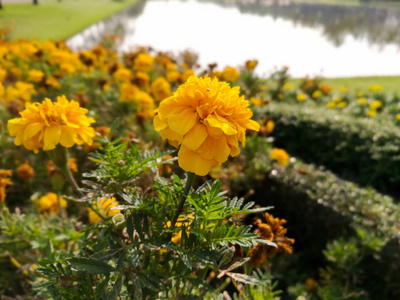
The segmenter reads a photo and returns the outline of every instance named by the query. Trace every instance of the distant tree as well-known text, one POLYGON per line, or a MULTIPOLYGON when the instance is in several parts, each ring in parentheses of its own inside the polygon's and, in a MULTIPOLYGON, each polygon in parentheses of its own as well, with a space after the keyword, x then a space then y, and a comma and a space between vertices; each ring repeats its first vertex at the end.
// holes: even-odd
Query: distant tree
POLYGON ((0 0, 0 9, 3 9, 2 2, 2 0, 0 0))
POLYGON ((33 4, 36 5, 38 4, 38 0, 33 0, 33 4))

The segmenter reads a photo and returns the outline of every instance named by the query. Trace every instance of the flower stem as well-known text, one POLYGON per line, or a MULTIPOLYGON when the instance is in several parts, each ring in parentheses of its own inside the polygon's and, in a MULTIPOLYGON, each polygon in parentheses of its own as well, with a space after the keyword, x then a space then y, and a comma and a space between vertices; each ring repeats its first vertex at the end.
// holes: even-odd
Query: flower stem
POLYGON ((179 201, 178 207, 176 211, 173 219, 171 223, 172 227, 170 228, 173 229, 174 228, 177 221, 181 213, 188 194, 193 183, 195 176, 196 176, 195 173, 187 172, 187 178, 183 193, 182 194, 180 198, 180 203, 179 201))

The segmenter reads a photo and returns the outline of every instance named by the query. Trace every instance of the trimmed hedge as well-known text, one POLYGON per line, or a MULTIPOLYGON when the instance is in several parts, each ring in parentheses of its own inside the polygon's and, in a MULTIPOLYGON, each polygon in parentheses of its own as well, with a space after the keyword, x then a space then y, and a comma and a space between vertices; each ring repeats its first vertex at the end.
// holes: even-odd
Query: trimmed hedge
POLYGON ((275 123, 274 137, 276 146, 285 149, 290 153, 299 157, 309 163, 315 163, 326 167, 343 178, 356 182, 364 186, 371 186, 380 191, 396 197, 400 194, 400 128, 391 122, 380 119, 357 118, 332 110, 314 105, 306 105, 279 103, 272 103, 267 108, 267 112, 272 118, 275 123))
MULTIPOLYGON (((261 205, 271 205, 275 207, 271 212, 274 216, 287 219, 288 236, 295 239, 294 252, 293 256, 278 257, 285 266, 285 277, 278 280, 283 284, 282 288, 293 285, 299 277, 298 273, 290 275, 290 270, 302 270, 302 276, 312 276, 318 278, 320 268, 326 267, 329 263, 323 253, 329 243, 335 240, 350 239, 357 239, 360 244, 381 245, 375 248, 372 246, 369 254, 364 254, 362 260, 358 265, 359 270, 362 275, 360 281, 355 287, 367 291, 370 299, 394 299, 400 297, 400 273, 396 271, 400 266, 400 206, 394 203, 393 198, 381 194, 370 188, 361 188, 355 184, 342 179, 324 168, 306 164, 292 158, 290 164, 284 168, 275 163, 267 162, 266 158, 260 152, 262 146, 257 150, 251 149, 243 150, 256 153, 255 155, 247 155, 250 159, 250 164, 244 176, 236 178, 232 183, 234 192, 242 194, 255 187, 254 201, 261 205), (360 238, 358 231, 362 229, 369 237, 360 238), (260 182, 260 173, 264 177, 260 182), (373 241, 369 240, 372 236, 373 241)), ((253 143, 250 138, 245 148, 250 148, 257 143, 258 136, 253 143)))

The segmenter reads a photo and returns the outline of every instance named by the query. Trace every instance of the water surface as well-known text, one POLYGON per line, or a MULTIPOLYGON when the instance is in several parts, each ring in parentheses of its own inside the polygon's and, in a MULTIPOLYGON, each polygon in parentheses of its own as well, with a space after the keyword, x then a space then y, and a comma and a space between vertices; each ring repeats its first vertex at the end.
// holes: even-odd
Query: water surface
POLYGON ((94 25, 68 41, 73 48, 82 47, 89 47, 98 41, 104 33, 118 34, 123 38, 118 50, 128 51, 139 45, 149 45, 157 50, 178 52, 187 49, 193 50, 199 54, 199 63, 203 66, 217 61, 221 68, 228 65, 239 66, 249 59, 259 59, 257 70, 261 75, 267 75, 276 67, 289 66, 292 76, 299 77, 306 75, 321 75, 327 77, 363 76, 376 75, 400 75, 400 5, 396 4, 387 7, 383 6, 363 5, 356 6, 262 1, 232 2, 216 1, 172 1, 159 0, 138 3, 127 10, 105 21, 94 25))

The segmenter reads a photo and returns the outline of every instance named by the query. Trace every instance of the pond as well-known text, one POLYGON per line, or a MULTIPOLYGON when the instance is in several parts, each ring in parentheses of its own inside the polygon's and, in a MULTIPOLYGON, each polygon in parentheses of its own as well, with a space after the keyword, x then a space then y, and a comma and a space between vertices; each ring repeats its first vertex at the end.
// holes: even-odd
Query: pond
POLYGON ((320 75, 326 77, 338 77, 384 75, 400 75, 400 4, 361 4, 353 5, 256 0, 250 1, 193 1, 172 1, 159 0, 155 1, 141 1, 124 11, 92 26, 67 41, 73 49, 89 47, 100 41, 104 34, 117 34, 121 36, 120 51, 132 50, 136 46, 148 45, 159 51, 172 51, 177 53, 186 49, 192 50, 199 55, 199 63, 204 67, 211 63, 218 62, 220 68, 227 66, 239 66, 249 59, 256 59, 260 62, 257 70, 260 75, 268 75, 275 67, 289 66, 291 75, 295 77, 320 75))

